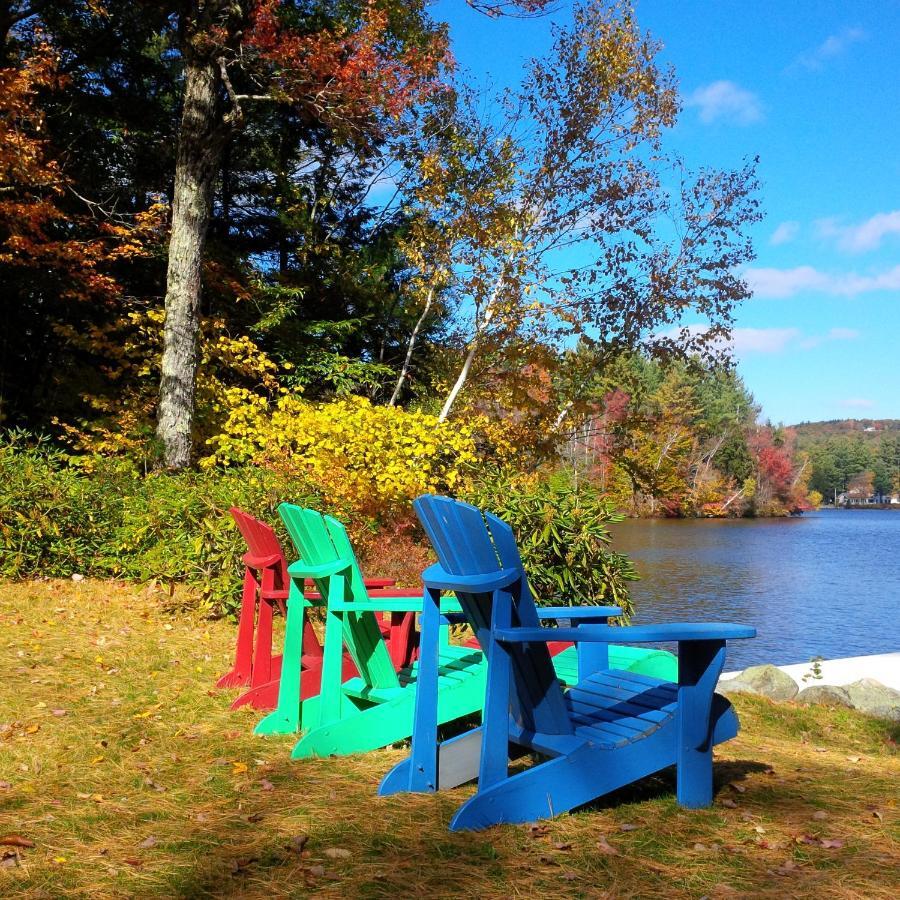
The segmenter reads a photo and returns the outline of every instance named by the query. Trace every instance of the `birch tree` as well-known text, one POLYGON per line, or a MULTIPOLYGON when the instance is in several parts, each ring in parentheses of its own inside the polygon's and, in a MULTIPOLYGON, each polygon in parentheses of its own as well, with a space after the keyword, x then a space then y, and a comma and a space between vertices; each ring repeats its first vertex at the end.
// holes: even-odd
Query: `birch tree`
POLYGON ((553 49, 545 58, 532 60, 521 88, 499 99, 492 143, 505 147, 514 174, 493 199, 498 213, 491 219, 490 240, 468 240, 456 260, 454 288, 466 319, 461 330, 462 357, 458 374, 444 401, 441 418, 447 418, 469 380, 476 357, 488 343, 513 334, 561 340, 574 334, 589 333, 597 345, 610 350, 644 346, 656 353, 715 355, 731 325, 735 305, 749 294, 735 270, 754 255, 744 228, 757 219, 755 161, 733 171, 702 170, 694 175, 662 146, 665 132, 676 123, 679 104, 674 74, 658 64, 659 44, 640 30, 629 3, 590 0, 575 7, 573 27, 555 29, 553 49), (689 329, 684 322, 699 316, 708 328, 689 329))

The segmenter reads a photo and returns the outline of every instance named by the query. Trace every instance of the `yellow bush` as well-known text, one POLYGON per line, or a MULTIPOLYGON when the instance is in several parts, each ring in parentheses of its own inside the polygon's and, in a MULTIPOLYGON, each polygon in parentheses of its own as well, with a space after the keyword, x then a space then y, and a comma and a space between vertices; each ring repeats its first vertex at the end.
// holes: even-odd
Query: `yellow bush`
POLYGON ((254 462, 306 477, 321 489, 330 502, 356 510, 374 510, 409 500, 424 492, 458 489, 472 464, 486 455, 502 456, 506 449, 501 433, 480 416, 440 423, 436 416, 373 404, 358 396, 326 403, 311 403, 295 394, 284 394, 272 408, 263 397, 245 392, 231 396, 231 391, 222 406, 231 410, 221 433, 206 442, 213 452, 200 463, 206 467, 254 462))

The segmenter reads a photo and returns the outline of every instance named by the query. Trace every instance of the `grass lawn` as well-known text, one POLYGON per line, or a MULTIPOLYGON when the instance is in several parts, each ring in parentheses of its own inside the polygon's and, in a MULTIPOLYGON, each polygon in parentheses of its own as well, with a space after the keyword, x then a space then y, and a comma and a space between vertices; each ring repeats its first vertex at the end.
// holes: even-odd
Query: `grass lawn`
POLYGON ((900 893, 900 768, 896 727, 844 710, 810 709, 740 698, 743 733, 717 753, 715 805, 694 813, 676 807, 671 776, 653 778, 577 813, 531 827, 498 827, 481 833, 449 834, 445 825, 467 789, 431 796, 375 797, 378 780, 405 752, 399 748, 347 759, 291 762, 292 737, 257 739, 250 734, 258 713, 228 710, 230 694, 210 690, 229 663, 235 626, 162 612, 166 594, 111 583, 50 581, 0 586, 0 859, 0 896, 59 897, 177 896, 529 897, 897 897, 900 893))

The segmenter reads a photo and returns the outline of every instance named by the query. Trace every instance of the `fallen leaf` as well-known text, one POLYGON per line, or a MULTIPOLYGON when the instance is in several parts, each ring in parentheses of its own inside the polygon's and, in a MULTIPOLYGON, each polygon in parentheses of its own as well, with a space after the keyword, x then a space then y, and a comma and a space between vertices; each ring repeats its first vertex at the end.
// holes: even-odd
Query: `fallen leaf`
POLYGON ((52 715, 56 717, 61 717, 67 715, 68 711, 60 708, 56 708, 51 710, 52 715))
POLYGON ((334 859, 343 859, 350 858, 352 854, 350 851, 342 848, 327 848, 324 850, 324 854, 327 858, 334 859))
POLYGON ((320 865, 315 865, 309 868, 309 872, 312 876, 321 877, 325 875, 325 870, 324 866, 320 865))
POLYGON ((816 747, 815 746, 814 751, 818 753, 822 753, 827 752, 827 748, 823 747, 816 747))
POLYGON ((270 781, 266 779, 261 779, 259 787, 264 791, 274 791, 274 784, 270 781))
POLYGON ((881 811, 877 810, 872 810, 872 816, 876 818, 880 821, 883 821, 883 814, 881 811))
POLYGON ((308 835, 304 834, 300 834, 293 837, 290 844, 289 849, 299 854, 303 852, 305 846, 308 841, 308 835))
POLYGON ((25 728, 24 733, 27 734, 34 734, 40 730, 40 725, 36 723, 29 725, 25 728))
POLYGON ((798 870, 796 863, 792 860, 788 859, 783 864, 783 865, 773 870, 775 874, 782 876, 787 876, 795 874, 798 870))
POLYGON ((158 792, 164 792, 168 789, 150 778, 144 778, 144 784, 149 787, 158 792))
POLYGON ((527 828, 529 835, 534 838, 546 835, 549 831, 549 827, 542 824, 532 823, 527 826, 527 828))
POLYGON ((828 819, 828 813, 823 810, 817 810, 812 817, 815 820, 820 821, 828 819))
POLYGON ((18 856, 15 851, 5 851, 0 858, 0 867, 8 868, 17 867, 19 864, 18 856))
POLYGON ((847 756, 846 759, 851 762, 856 763, 860 762, 862 758, 863 757, 857 756, 847 756))
POLYGON ((246 816, 246 821, 250 823, 257 823, 263 819, 263 815, 260 813, 254 813, 246 816))
POLYGON ((564 880, 569 881, 573 881, 577 880, 578 876, 577 874, 571 871, 567 871, 562 873, 560 877, 564 880))
POLYGON ((570 850, 572 846, 571 843, 558 842, 554 844, 554 849, 561 851, 565 851, 570 850))
POLYGON ((637 830, 641 827, 635 824, 628 823, 620 825, 619 830, 621 832, 629 832, 637 830))
POLYGON ((770 840, 764 839, 757 842, 760 848, 772 850, 782 850, 785 846, 785 842, 778 840, 770 840))
POLYGON ((143 849, 148 849, 154 847, 157 843, 157 839, 151 835, 144 839, 138 846, 143 849))
POLYGON ((12 784, 9 782, 0 780, 0 790, 6 791, 12 789, 12 784))
POLYGON ((735 791, 742 794, 746 792, 746 786, 736 782, 732 782, 728 784, 730 788, 735 791))
POLYGON ((232 762, 232 774, 236 775, 246 773, 248 770, 248 764, 241 762, 232 762))
POLYGON ((123 862, 128 865, 133 867, 138 868, 142 867, 144 863, 141 859, 134 857, 127 857, 123 858, 123 862))
POLYGON ((830 849, 839 849, 844 847, 844 841, 839 839, 823 839, 820 843, 823 848, 830 849))
POLYGON ((231 875, 237 875, 257 861, 255 857, 247 857, 245 858, 239 858, 233 861, 231 865, 231 875))
POLYGON ((609 855, 619 855, 619 850, 609 844, 605 837, 601 836, 596 843, 597 848, 603 853, 609 855))
POLYGON ((35 846, 34 842, 17 834, 11 834, 4 836, 0 836, 0 845, 21 848, 31 848, 35 846))
POLYGON ((542 864, 550 866, 558 866, 559 864, 557 860, 553 857, 545 854, 539 857, 539 860, 542 864))
POLYGON ((721 805, 727 808, 733 809, 738 808, 738 804, 733 800, 726 797, 721 800, 721 805))

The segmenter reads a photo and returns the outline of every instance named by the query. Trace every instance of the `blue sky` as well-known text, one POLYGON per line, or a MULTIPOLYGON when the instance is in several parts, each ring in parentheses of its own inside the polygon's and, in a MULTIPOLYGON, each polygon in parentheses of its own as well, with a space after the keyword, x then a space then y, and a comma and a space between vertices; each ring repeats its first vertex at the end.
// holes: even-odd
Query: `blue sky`
MULTIPOLYGON (((638 19, 664 44, 663 59, 676 69, 686 108, 668 140, 692 164, 737 167, 744 157, 759 155, 765 220, 753 230, 759 257, 745 274, 755 293, 738 312, 734 346, 740 372, 768 418, 785 423, 834 418, 900 418, 900 0, 789 0, 638 0, 638 19)), ((551 20, 490 20, 470 10, 462 0, 439 0, 434 15, 450 23, 453 53, 461 66, 500 85, 518 83, 524 62, 548 48, 550 21, 568 22, 572 0, 563 0, 551 20)))

